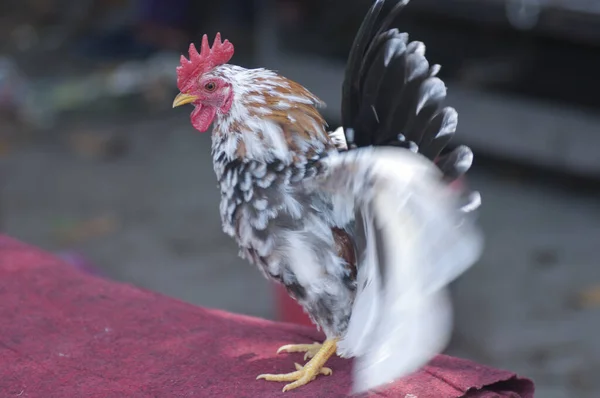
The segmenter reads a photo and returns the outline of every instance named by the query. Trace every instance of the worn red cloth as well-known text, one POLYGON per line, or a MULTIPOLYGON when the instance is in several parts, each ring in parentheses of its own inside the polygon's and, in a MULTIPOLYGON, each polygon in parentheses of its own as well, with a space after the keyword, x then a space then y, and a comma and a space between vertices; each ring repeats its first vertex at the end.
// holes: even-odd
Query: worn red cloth
MULTIPOLYGON (((85 274, 49 254, 0 235, 0 397, 52 398, 61 397, 169 397, 345 397, 351 386, 351 362, 335 357, 328 364, 334 371, 332 376, 318 378, 307 386, 282 394, 283 384, 254 379, 259 373, 292 371, 294 361, 301 362, 301 354, 275 354, 276 347, 288 343, 312 342, 320 337, 312 328, 269 321, 201 308, 151 292, 85 274)), ((442 398, 533 397, 533 383, 512 373, 483 366, 461 359, 439 356, 428 367, 376 395, 391 397, 442 398)))

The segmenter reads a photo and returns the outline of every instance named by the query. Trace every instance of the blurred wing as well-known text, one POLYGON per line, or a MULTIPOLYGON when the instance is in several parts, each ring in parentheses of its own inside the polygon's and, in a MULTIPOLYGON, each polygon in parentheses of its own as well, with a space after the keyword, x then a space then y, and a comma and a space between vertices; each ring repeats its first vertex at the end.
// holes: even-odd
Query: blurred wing
POLYGON ((336 154, 322 160, 325 167, 318 188, 333 195, 335 211, 342 213, 354 212, 356 219, 355 241, 359 256, 357 283, 357 294, 347 333, 337 346, 340 356, 356 356, 354 388, 356 392, 368 390, 408 374, 424 365, 446 346, 451 330, 451 317, 450 304, 445 293, 445 287, 478 260, 482 247, 482 238, 471 219, 471 214, 461 210, 458 194, 443 182, 440 170, 429 160, 406 149, 390 147, 369 147, 336 154))

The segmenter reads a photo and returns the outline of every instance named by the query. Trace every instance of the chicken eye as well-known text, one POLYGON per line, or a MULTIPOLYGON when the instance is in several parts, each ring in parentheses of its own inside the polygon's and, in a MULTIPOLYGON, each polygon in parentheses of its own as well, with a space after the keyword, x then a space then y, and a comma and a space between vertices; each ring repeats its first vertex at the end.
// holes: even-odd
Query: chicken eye
POLYGON ((213 82, 209 82, 205 84, 204 88, 208 91, 212 92, 213 91, 216 89, 216 84, 213 82))

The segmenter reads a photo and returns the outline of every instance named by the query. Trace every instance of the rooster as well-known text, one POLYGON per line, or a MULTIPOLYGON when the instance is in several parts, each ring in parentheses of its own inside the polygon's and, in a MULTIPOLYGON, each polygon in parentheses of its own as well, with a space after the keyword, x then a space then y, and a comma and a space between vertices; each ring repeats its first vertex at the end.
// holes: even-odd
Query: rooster
POLYGON ((457 126, 457 113, 452 107, 441 107, 447 91, 443 82, 436 76, 441 67, 427 63, 424 43, 408 41, 408 35, 390 27, 408 0, 376 0, 368 12, 358 32, 348 59, 342 91, 342 126, 331 132, 318 109, 324 104, 305 87, 266 68, 248 69, 228 63, 234 54, 234 46, 217 33, 212 48, 204 34, 200 53, 191 43, 188 58, 182 56, 177 72, 179 92, 172 105, 192 104, 191 123, 200 133, 212 128, 212 159, 221 194, 220 213, 224 232, 237 241, 241 256, 257 266, 267 278, 281 283, 327 337, 323 344, 292 344, 281 347, 278 352, 305 352, 306 364, 287 374, 261 374, 257 378, 288 383, 282 391, 294 389, 332 371, 324 366, 332 354, 356 358, 353 387, 356 393, 372 389, 419 369, 446 346, 451 330, 451 315, 445 287, 478 259, 483 243, 472 216, 479 203, 479 194, 453 191, 448 184, 464 174, 473 162, 471 149, 461 145, 441 156, 457 126))

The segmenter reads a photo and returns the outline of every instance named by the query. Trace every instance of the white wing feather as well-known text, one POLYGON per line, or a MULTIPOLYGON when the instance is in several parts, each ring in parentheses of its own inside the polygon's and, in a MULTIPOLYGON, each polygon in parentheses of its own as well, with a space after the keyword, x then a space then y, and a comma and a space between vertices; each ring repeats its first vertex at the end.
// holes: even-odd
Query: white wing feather
POLYGON ((333 203, 345 203, 341 212, 346 211, 350 200, 357 214, 357 244, 359 252, 359 262, 357 280, 358 291, 347 333, 338 345, 338 353, 343 356, 356 357, 353 392, 364 392, 416 371, 444 349, 450 337, 452 326, 451 306, 446 291, 446 286, 477 261, 482 251, 483 239, 465 209, 461 209, 458 194, 444 183, 436 166, 423 156, 404 149, 389 147, 369 147, 333 155, 324 161, 328 170, 319 187, 337 196, 333 203))

